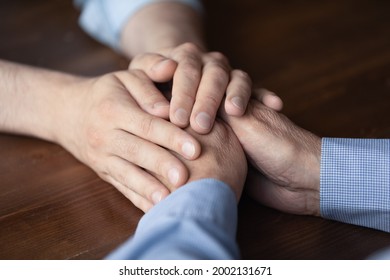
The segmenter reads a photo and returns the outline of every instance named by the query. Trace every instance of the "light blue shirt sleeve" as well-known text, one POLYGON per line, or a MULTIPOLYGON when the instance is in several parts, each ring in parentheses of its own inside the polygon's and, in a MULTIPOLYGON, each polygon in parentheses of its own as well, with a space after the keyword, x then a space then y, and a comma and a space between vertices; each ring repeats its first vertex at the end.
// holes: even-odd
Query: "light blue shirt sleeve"
POLYGON ((201 0, 74 0, 75 5, 81 9, 81 14, 79 20, 79 24, 87 33, 100 42, 107 45, 116 50, 119 50, 120 42, 120 37, 122 30, 126 23, 134 14, 145 6, 153 3, 162 2, 179 2, 192 7, 196 10, 202 11, 201 0))
POLYGON ((188 184, 178 189, 154 207, 142 217, 133 236, 116 250, 107 257, 107 259, 231 259, 239 259, 239 250, 236 242, 237 212, 237 205, 234 193, 225 183, 212 179, 202 179, 188 184))
POLYGON ((320 201, 321 215, 326 218, 343 222, 372 228, 388 232, 390 232, 390 139, 354 139, 332 138, 323 138, 322 142, 321 163, 320 196, 320 201))

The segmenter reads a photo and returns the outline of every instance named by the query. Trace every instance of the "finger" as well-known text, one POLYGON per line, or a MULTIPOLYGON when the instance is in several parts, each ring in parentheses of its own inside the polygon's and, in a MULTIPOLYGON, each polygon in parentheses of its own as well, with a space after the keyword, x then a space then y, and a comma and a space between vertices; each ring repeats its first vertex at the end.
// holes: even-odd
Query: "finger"
POLYGON ((150 171, 147 172, 153 177, 161 182, 170 192, 174 192, 176 190, 183 185, 179 185, 175 186, 170 183, 172 182, 167 181, 166 178, 163 177, 158 174, 154 173, 150 171))
MULTIPOLYGON (((109 99, 105 100, 101 110, 104 114, 108 110, 110 118, 117 129, 121 129, 130 133, 157 144, 177 153, 190 160, 195 159, 199 156, 201 149, 199 142, 195 138, 173 124, 163 119, 151 115, 143 111, 125 89, 120 88, 116 90, 122 90, 126 91, 121 95, 122 100, 114 99, 116 100, 109 99)), ((128 86, 130 87, 129 91, 131 91, 130 83, 128 86)), ((139 82, 137 79, 134 80, 139 82)))
POLYGON ((218 53, 213 53, 209 55, 208 61, 204 65, 202 76, 198 90, 196 94, 196 99, 191 116, 191 126, 197 133, 206 134, 212 129, 216 114, 220 106, 222 98, 224 97, 229 80, 230 67, 222 54, 218 53))
POLYGON ((152 116, 137 108, 133 108, 132 112, 124 109, 117 115, 121 117, 117 121, 118 127, 128 132, 179 154, 186 158, 191 160, 195 159, 200 155, 201 147, 199 143, 195 138, 185 131, 179 128, 175 125, 163 119, 152 116))
POLYGON ((153 82, 148 78, 144 72, 140 71, 132 71, 131 73, 124 71, 115 73, 115 74, 125 87, 128 93, 123 95, 126 96, 130 95, 129 100, 135 100, 139 106, 146 112, 154 116, 167 119, 169 116, 169 102, 165 97, 156 87, 153 82))
POLYGON ((252 90, 252 82, 249 76, 246 72, 239 70, 232 70, 231 75, 230 82, 227 88, 226 95, 225 110, 228 115, 237 116, 242 116, 245 112, 246 108, 251 96, 252 90))
POLYGON ((114 156, 110 157, 106 168, 109 175, 126 187, 129 192, 134 192, 146 199, 150 202, 155 205, 163 199, 170 193, 168 189, 157 179, 147 172, 139 167, 120 157, 114 156))
POLYGON ((188 175, 187 169, 183 163, 171 153, 165 149, 157 145, 121 130, 120 130, 115 133, 110 142, 111 144, 107 151, 112 155, 117 156, 140 167, 162 176, 174 186, 179 186, 183 184, 187 181, 188 175))
POLYGON ((263 88, 258 89, 254 90, 253 95, 257 100, 261 102, 266 106, 276 111, 281 111, 283 107, 283 102, 279 96, 278 96, 273 92, 263 88))
POLYGON ((102 178, 111 184, 121 193, 134 204, 137 208, 141 209, 145 213, 149 211, 154 205, 150 201, 131 190, 126 186, 121 183, 111 176, 107 174, 105 178, 102 178))
POLYGON ((172 97, 170 105, 170 113, 169 113, 171 122, 180 127, 186 127, 189 122, 190 116, 201 77, 202 62, 199 54, 195 49, 191 49, 191 47, 185 47, 182 51, 175 59, 178 63, 178 65, 173 80, 172 97))
POLYGON ((129 65, 129 70, 141 70, 145 72, 149 78, 155 82, 166 82, 172 79, 176 69, 177 63, 173 60, 159 54, 151 53, 147 53, 145 54, 139 55, 134 58, 129 65))

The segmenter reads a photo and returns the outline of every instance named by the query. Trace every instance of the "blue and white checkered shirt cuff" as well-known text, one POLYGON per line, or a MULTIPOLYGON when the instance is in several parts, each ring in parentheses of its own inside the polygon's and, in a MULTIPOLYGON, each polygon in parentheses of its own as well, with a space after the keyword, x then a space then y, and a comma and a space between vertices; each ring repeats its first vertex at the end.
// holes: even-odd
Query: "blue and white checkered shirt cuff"
POLYGON ((390 139, 354 139, 332 138, 323 138, 322 143, 321 166, 321 180, 320 199, 321 215, 326 218, 343 222, 372 228, 390 232, 390 139))
POLYGON ((122 30, 128 20, 138 11, 145 6, 153 3, 162 2, 179 2, 189 6, 201 12, 203 8, 199 0, 74 0, 75 5, 82 9, 81 15, 79 21, 80 26, 91 36, 102 43, 105 44, 118 51, 120 46, 120 38, 122 30))

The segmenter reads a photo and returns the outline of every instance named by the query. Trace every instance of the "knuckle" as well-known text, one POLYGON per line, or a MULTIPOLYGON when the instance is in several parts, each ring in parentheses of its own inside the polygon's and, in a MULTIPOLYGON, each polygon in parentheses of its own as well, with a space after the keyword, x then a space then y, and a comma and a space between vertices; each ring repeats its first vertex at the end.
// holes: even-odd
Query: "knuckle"
POLYGON ((183 136, 183 132, 181 129, 177 128, 177 129, 168 135, 167 139, 167 143, 169 143, 169 146, 166 148, 170 149, 173 154, 182 152, 183 139, 186 139, 184 135, 183 136))
POLYGON ((224 83, 228 83, 230 76, 231 71, 228 65, 221 63, 217 61, 209 61, 204 67, 204 74, 212 75, 213 79, 214 80, 218 80, 224 83))
POLYGON ((123 143, 123 141, 120 141, 118 144, 122 150, 125 150, 126 152, 131 158, 137 156, 139 154, 140 148, 139 144, 135 142, 131 142, 123 143))
POLYGON ((143 138, 150 139, 151 135, 152 136, 154 129, 155 128, 157 119, 156 119, 152 117, 145 117, 147 118, 143 118, 139 125, 140 127, 140 135, 143 135, 143 138))
POLYGON ((213 77, 213 81, 217 86, 222 87, 226 87, 227 83, 228 85, 229 78, 228 71, 225 69, 221 67, 214 67, 211 71, 210 69, 211 74, 213 77))
POLYGON ((200 71, 197 66, 193 63, 191 61, 187 60, 188 61, 183 62, 182 73, 187 79, 194 81, 196 81, 200 79, 200 71))
POLYGON ((221 97, 217 95, 213 94, 208 94, 210 95, 205 96, 205 104, 208 104, 206 105, 214 108, 218 108, 221 102, 221 97))
POLYGON ((123 185, 128 188, 131 186, 131 185, 124 172, 115 172, 113 175, 116 181, 120 182, 123 185))
POLYGON ((99 129, 93 126, 92 127, 88 127, 86 130, 86 134, 87 142, 92 148, 98 148, 104 145, 104 140, 101 133, 99 129))
POLYGON ((100 100, 97 106, 97 111, 98 115, 109 120, 111 120, 115 115, 117 111, 117 101, 114 99, 107 96, 100 100))
POLYGON ((227 95, 230 96, 236 96, 234 95, 245 96, 250 97, 251 93, 251 88, 248 84, 244 83, 237 83, 233 85, 228 87, 227 91, 227 95))
POLYGON ((160 150, 153 155, 153 160, 150 165, 146 168, 148 173, 152 175, 154 177, 159 180, 169 180, 169 171, 170 167, 172 167, 174 163, 173 160, 173 156, 169 152, 164 150, 160 150))
POLYGON ((234 70, 233 71, 233 75, 242 80, 246 83, 247 83, 251 84, 252 82, 252 81, 248 73, 242 70, 236 69, 234 70))
POLYGON ((195 44, 190 42, 185 42, 187 43, 182 44, 180 47, 181 50, 188 53, 196 53, 200 52, 200 48, 195 44))
POLYGON ((140 145, 138 141, 131 141, 127 140, 124 136, 119 134, 114 138, 112 142, 113 150, 126 155, 126 158, 130 158, 133 160, 135 160, 139 153, 140 149, 140 145))
POLYGON ((169 158, 168 154, 164 154, 166 155, 160 155, 160 157, 156 157, 155 161, 155 165, 154 167, 155 171, 159 176, 167 178, 169 173, 168 169, 171 161, 170 156, 169 158))
POLYGON ((232 92, 237 93, 241 95, 251 95, 252 87, 252 83, 251 79, 247 73, 241 70, 234 70, 234 72, 232 75, 232 80, 229 86, 228 90, 228 94, 232 92))
POLYGON ((182 89, 181 91, 176 93, 177 94, 173 96, 172 100, 172 104, 171 106, 175 108, 179 108, 182 107, 188 110, 192 110, 191 109, 196 100, 196 98, 195 93, 188 89, 182 89))
POLYGON ((228 64, 228 60, 226 56, 223 53, 219 52, 211 52, 210 54, 209 52, 209 57, 213 59, 214 60, 221 62, 225 64, 228 64))
POLYGON ((191 43, 184 43, 184 44, 178 47, 172 54, 174 58, 180 61, 186 60, 190 60, 195 61, 200 60, 200 50, 195 44, 191 43))

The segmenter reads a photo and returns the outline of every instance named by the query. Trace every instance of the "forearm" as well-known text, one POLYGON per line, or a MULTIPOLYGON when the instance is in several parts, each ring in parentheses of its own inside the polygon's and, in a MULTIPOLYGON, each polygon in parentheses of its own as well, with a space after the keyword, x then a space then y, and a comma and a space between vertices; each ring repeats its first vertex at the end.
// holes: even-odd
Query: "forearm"
POLYGON ((29 135, 52 141, 57 142, 57 136, 53 128, 62 126, 59 114, 61 107, 65 106, 65 91, 69 88, 69 84, 79 80, 80 78, 70 75, 62 73, 23 65, 0 60, 0 131, 4 132, 29 135))
POLYGON ((204 179, 193 182, 181 187, 145 214, 138 225, 135 235, 110 255, 107 259, 237 259, 239 255, 239 250, 235 240, 237 221, 237 215, 236 200, 234 194, 228 186, 222 182, 212 179, 204 179))
POLYGON ((178 2, 168 2, 164 2, 151 4, 146 6, 129 19, 123 30, 121 38, 121 49, 127 56, 132 57, 138 54, 148 52, 154 52, 166 48, 175 47, 183 43, 190 42, 196 44, 201 48, 205 48, 202 33, 202 22, 200 13, 189 6, 178 2))

